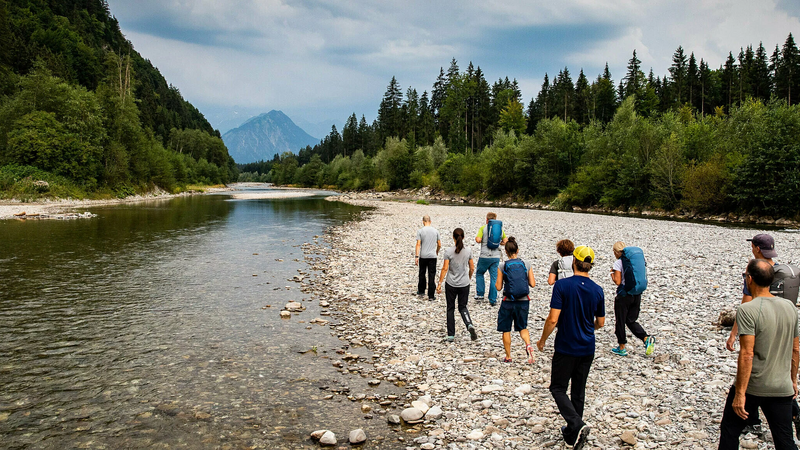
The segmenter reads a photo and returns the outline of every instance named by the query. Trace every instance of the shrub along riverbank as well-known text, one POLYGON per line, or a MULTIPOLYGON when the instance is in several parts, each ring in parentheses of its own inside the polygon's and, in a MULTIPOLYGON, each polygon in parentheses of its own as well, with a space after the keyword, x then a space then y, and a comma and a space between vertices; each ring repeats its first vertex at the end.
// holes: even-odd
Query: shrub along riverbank
POLYGON ((611 209, 653 209, 671 212, 686 211, 704 215, 735 214, 778 218, 797 219, 800 200, 800 106, 777 101, 767 103, 751 100, 725 114, 719 109, 715 115, 700 117, 689 107, 646 118, 635 112, 635 97, 630 97, 622 103, 610 123, 593 122, 582 127, 572 120, 548 119, 540 121, 532 135, 498 131, 492 143, 477 154, 454 153, 439 139, 432 145, 410 149, 406 140, 389 138, 373 158, 358 150, 351 156, 338 155, 327 165, 316 155, 301 168, 294 157, 288 155, 272 163, 269 180, 277 184, 294 184, 311 187, 333 185, 342 190, 391 190, 427 187, 449 194, 484 199, 509 199, 547 204, 554 209, 597 207, 611 209))

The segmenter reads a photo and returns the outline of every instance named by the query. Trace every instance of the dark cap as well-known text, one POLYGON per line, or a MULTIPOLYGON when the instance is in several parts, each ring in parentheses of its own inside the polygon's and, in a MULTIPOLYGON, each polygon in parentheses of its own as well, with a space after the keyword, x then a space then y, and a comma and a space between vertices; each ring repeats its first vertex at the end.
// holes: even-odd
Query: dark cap
POLYGON ((777 257, 777 253, 774 248, 775 246, 773 237, 767 234, 759 234, 750 239, 746 240, 752 242, 755 246, 759 248, 762 254, 766 258, 771 259, 777 257))

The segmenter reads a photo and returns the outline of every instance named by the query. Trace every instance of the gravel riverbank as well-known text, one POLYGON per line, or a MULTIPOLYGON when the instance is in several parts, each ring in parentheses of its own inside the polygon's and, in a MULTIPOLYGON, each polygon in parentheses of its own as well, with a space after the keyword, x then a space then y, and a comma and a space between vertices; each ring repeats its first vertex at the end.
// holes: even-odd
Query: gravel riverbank
MULTIPOLYGON (((517 237, 521 257, 533 264, 538 286, 532 289, 529 327, 534 343, 539 337, 548 311, 551 288, 545 283, 549 266, 556 257, 555 242, 563 237, 594 248, 599 258, 591 275, 606 291, 607 326, 597 332, 597 352, 587 386, 585 420, 593 427, 590 439, 592 448, 715 448, 725 395, 735 376, 736 354, 724 350, 728 330, 715 325, 721 310, 739 303, 741 296, 741 273, 750 255, 748 239, 758 230, 642 219, 546 211, 492 208, 503 222, 507 234, 517 237), (645 358, 643 346, 630 337, 629 357, 618 357, 609 352, 614 346, 613 285, 608 274, 614 259, 610 248, 617 239, 643 248, 648 262, 650 288, 644 293, 640 323, 659 339, 654 355, 645 358)), ((452 245, 452 229, 462 226, 476 256, 480 248, 473 239, 490 209, 377 201, 359 196, 344 195, 329 199, 375 208, 365 220, 330 229, 327 238, 332 247, 318 266, 323 271, 309 287, 316 296, 331 302, 340 322, 331 331, 355 346, 363 345, 372 350, 376 377, 408 388, 411 400, 422 398, 422 402, 398 406, 398 411, 412 406, 433 412, 423 418, 421 433, 406 442, 410 448, 561 448, 560 428, 563 424, 548 389, 553 336, 532 366, 525 363, 523 343, 517 334, 512 341, 513 364, 502 364, 502 342, 496 328, 497 308, 473 301, 474 279, 468 304, 480 338, 473 343, 458 317, 456 342, 445 344, 445 300, 442 294, 433 302, 415 296, 417 277, 414 255, 415 233, 424 214, 430 215, 446 247, 452 245)), ((773 231, 780 261, 800 261, 800 234, 773 231)), ((763 441, 749 434, 743 441, 744 448, 773 448, 768 435, 763 441)))

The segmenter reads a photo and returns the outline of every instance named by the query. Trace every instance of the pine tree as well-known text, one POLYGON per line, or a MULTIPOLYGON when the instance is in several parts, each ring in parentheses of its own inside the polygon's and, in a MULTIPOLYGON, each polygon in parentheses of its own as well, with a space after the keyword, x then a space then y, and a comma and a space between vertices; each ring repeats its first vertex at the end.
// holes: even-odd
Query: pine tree
POLYGON ((752 87, 754 97, 758 98, 766 102, 770 98, 771 90, 771 81, 768 56, 762 43, 760 43, 755 53, 754 65, 752 73, 752 87))
POLYGON ((358 137, 358 122, 355 112, 348 119, 345 124, 342 131, 342 145, 344 156, 351 155, 359 148, 358 137))
POLYGON ((684 95, 686 90, 685 88, 687 73, 687 60, 682 46, 679 46, 673 55, 672 59, 673 63, 669 70, 675 96, 669 104, 668 107, 674 105, 682 105, 685 101, 684 95))
POLYGON ((736 61, 730 51, 729 55, 722 70, 723 88, 724 95, 727 106, 726 112, 730 114, 733 103, 735 87, 738 78, 736 61))
POLYGON ((605 123, 610 122, 616 112, 617 102, 617 95, 613 81, 607 63, 606 64, 603 74, 599 76, 595 84, 595 115, 597 119, 605 123))
POLYGON ((382 141, 389 137, 395 137, 400 135, 401 119, 402 92, 399 84, 394 76, 393 76, 380 105, 377 119, 380 127, 379 133, 382 141))
POLYGON ((696 98, 695 92, 699 84, 699 68, 693 52, 690 55, 687 70, 686 86, 688 93, 688 100, 689 104, 696 108, 696 98))
POLYGON ((581 68, 575 88, 575 116, 578 123, 583 125, 588 124, 592 118, 591 97, 590 87, 587 79, 582 69, 581 68))
POLYGON ((786 99, 788 104, 800 103, 797 99, 800 98, 800 53, 790 32, 785 42, 782 49, 775 73, 776 85, 776 92, 779 97, 786 99))
POLYGON ((620 98, 623 100, 631 95, 641 94, 641 79, 642 75, 641 66, 641 62, 637 57, 636 52, 634 49, 632 57, 629 61, 627 68, 627 73, 625 78, 621 81, 620 98), (624 80, 624 86, 622 83, 624 80))

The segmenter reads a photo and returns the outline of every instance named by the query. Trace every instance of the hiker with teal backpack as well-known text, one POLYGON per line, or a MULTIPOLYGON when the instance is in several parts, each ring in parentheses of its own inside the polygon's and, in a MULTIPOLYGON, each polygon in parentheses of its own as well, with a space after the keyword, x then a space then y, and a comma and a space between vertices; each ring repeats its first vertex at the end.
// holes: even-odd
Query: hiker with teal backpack
POLYGON ((613 251, 616 258, 611 271, 611 278, 617 286, 617 291, 614 304, 615 320, 615 333, 619 346, 611 350, 615 354, 621 356, 628 356, 627 345, 626 326, 638 339, 642 340, 645 346, 645 355, 651 355, 655 348, 655 337, 648 335, 644 329, 638 322, 641 305, 641 295, 647 287, 646 263, 641 247, 626 247, 623 242, 619 241, 613 245, 613 251))
POLYGON ((498 220, 495 213, 491 212, 487 214, 486 225, 480 228, 475 240, 476 242, 481 244, 481 248, 476 271, 476 293, 475 300, 479 301, 483 300, 485 292, 485 274, 488 270, 490 277, 490 283, 488 295, 489 304, 492 306, 496 305, 497 293, 496 285, 497 268, 500 262, 501 254, 500 246, 506 244, 506 235, 504 231, 502 222, 498 220))
POLYGON ((529 364, 534 363, 533 348, 530 342, 529 332, 527 326, 530 298, 530 288, 536 285, 531 265, 518 258, 518 246, 514 237, 509 237, 505 245, 505 249, 508 259, 498 264, 495 288, 503 293, 503 298, 498 312, 497 331, 501 332, 505 353, 504 362, 512 362, 511 353, 511 332, 512 326, 519 333, 525 344, 525 350, 529 364))

